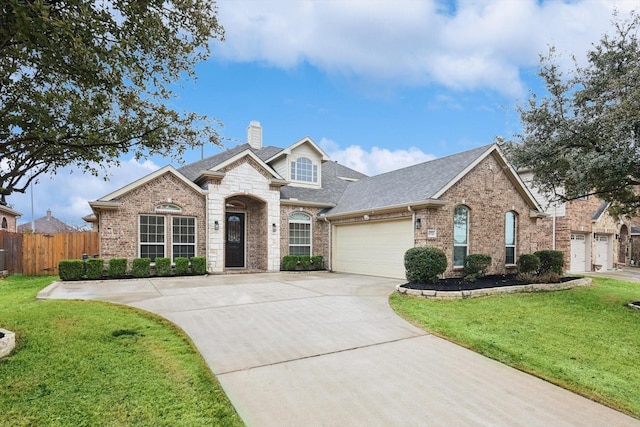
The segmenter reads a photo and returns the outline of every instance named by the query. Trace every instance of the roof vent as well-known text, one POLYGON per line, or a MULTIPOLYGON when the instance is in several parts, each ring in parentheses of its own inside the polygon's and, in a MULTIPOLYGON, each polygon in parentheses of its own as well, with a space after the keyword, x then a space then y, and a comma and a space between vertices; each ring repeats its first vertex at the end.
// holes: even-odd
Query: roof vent
POLYGON ((247 143, 254 149, 258 150, 262 148, 262 127, 258 121, 251 121, 247 129, 247 143))

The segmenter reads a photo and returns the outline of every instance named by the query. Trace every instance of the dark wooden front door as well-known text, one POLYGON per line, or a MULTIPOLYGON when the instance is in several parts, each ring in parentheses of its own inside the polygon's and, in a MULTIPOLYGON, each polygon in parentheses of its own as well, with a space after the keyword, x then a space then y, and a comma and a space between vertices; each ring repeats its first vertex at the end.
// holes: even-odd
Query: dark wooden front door
POLYGON ((226 213, 226 223, 225 232, 226 236, 225 251, 225 267, 244 267, 245 249, 245 213, 226 213))

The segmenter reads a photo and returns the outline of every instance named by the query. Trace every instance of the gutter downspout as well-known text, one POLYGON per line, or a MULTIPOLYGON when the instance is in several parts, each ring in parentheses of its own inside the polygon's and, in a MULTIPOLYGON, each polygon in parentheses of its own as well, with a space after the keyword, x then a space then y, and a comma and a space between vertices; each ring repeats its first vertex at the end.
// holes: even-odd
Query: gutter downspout
POLYGON ((328 256, 329 262, 331 267, 329 271, 333 271, 333 265, 332 260, 333 262, 332 255, 332 248, 334 243, 332 237, 332 225, 331 223, 325 215, 323 219, 328 225, 328 235, 330 244, 328 246, 328 252, 329 250, 328 256))
POLYGON ((413 236, 413 245, 415 246, 416 235, 415 232, 416 214, 415 210, 412 209, 411 205, 408 205, 407 207, 408 211, 412 213, 412 222, 411 224, 413 236))
POLYGON ((555 204, 553 209, 552 226, 552 249, 556 251, 556 223, 557 207, 555 204))

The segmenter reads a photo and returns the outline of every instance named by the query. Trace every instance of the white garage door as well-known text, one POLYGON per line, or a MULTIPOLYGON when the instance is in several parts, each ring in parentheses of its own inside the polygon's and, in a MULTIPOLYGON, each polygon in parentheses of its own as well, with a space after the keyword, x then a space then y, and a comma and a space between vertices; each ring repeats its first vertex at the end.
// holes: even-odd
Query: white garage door
POLYGON ((405 279, 404 256, 405 251, 414 246, 412 220, 410 218, 399 220, 339 225, 335 227, 333 237, 334 246, 333 267, 334 271, 405 279))
POLYGON ((586 258, 586 236, 583 234, 571 234, 571 249, 570 272, 583 272, 587 271, 586 258))
POLYGON ((596 259, 595 264, 600 265, 602 270, 606 270, 611 268, 609 260, 609 240, 608 236, 604 235, 596 235, 596 243, 595 247, 596 253, 596 259))

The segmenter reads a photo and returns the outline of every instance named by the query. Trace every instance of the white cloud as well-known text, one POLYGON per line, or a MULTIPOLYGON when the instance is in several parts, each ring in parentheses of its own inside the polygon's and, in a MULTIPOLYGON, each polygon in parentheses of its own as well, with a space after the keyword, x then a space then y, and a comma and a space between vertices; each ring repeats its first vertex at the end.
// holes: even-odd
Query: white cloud
POLYGON ((397 169, 434 159, 436 158, 434 155, 426 153, 415 147, 411 147, 407 150, 403 149, 392 150, 375 147, 371 147, 371 151, 365 151, 360 145, 352 145, 343 149, 336 142, 322 137, 319 144, 327 153, 331 159, 337 161, 341 164, 365 174, 371 176, 397 169))
MULTIPOLYGON (((97 199, 118 189, 160 168, 149 160, 138 162, 134 158, 126 161, 122 161, 121 166, 108 169, 109 182, 102 178, 82 173, 79 169, 69 167, 60 169, 56 175, 40 177, 37 184, 33 188, 34 212, 34 219, 44 216, 49 208, 53 216, 71 225, 85 225, 82 217, 92 213, 88 202, 97 199)), ((7 202, 24 215, 17 221, 21 224, 31 221, 31 195, 29 189, 25 194, 15 193, 7 197, 7 202)))
POLYGON ((445 2, 441 0, 356 0, 334 1, 300 0, 219 0, 220 20, 226 29, 226 42, 213 44, 214 57, 234 61, 257 61, 284 68, 292 68, 305 61, 327 72, 400 82, 408 85, 439 84, 449 88, 465 90, 490 89, 511 96, 523 96, 524 88, 520 75, 521 68, 538 65, 538 54, 544 53, 549 45, 555 45, 559 52, 582 54, 609 28, 614 8, 623 16, 638 4, 635 0, 586 0, 580 1, 548 0, 463 0, 445 2))

